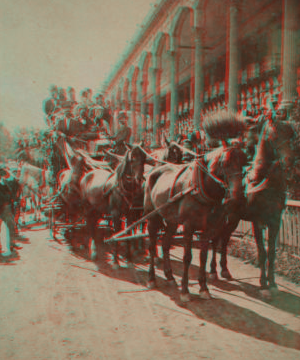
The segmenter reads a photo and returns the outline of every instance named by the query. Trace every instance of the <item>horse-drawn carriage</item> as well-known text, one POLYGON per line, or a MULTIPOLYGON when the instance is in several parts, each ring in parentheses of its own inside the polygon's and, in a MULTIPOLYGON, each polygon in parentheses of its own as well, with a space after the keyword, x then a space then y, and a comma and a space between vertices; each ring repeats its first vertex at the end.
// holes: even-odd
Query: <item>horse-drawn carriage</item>
MULTIPOLYGON (((226 246, 230 235, 240 219, 244 217, 253 222, 256 231, 261 271, 261 285, 264 290, 275 287, 274 272, 275 242, 279 229, 281 213, 284 207, 285 190, 284 183, 286 165, 282 160, 289 161, 294 155, 292 141, 295 135, 292 126, 288 124, 267 124, 261 132, 252 169, 245 174, 248 185, 244 196, 243 181, 247 159, 239 141, 223 142, 222 146, 198 158, 190 164, 176 166, 167 162, 146 175, 144 169, 148 154, 139 146, 130 148, 115 171, 106 170, 99 168, 80 175, 80 194, 85 203, 84 219, 79 227, 86 230, 86 245, 92 259, 97 255, 97 234, 98 222, 106 228, 102 233, 102 242, 114 244, 113 263, 118 266, 118 243, 126 242, 126 257, 131 262, 130 243, 138 238, 149 236, 150 242, 149 249, 151 257, 149 275, 149 286, 154 286, 155 282, 154 260, 156 255, 156 241, 162 235, 162 246, 164 253, 164 268, 166 277, 169 281, 174 282, 169 255, 171 240, 176 233, 179 224, 183 225, 184 230, 183 235, 185 245, 184 268, 182 287, 182 300, 188 300, 188 270, 191 259, 191 245, 195 230, 200 231, 201 242, 200 271, 199 280, 202 296, 208 298, 209 294, 206 284, 205 270, 207 258, 208 245, 211 240, 215 244, 224 233, 227 237, 222 243, 222 277, 231 277, 226 265, 226 246), (263 221, 269 228, 269 273, 267 278, 265 274, 265 253, 260 232, 256 225, 263 221), (132 203, 131 194, 142 195, 144 218, 140 210, 138 221, 131 225, 130 211, 132 203), (148 227, 148 233, 131 234, 132 230, 146 222, 148 227), (122 217, 127 217, 128 227, 122 230, 122 217), (263 204, 268 204, 269 215, 262 211, 263 204), (142 180, 145 175, 146 181, 142 189, 142 180), (267 168, 268 178, 263 177, 267 168), (270 198, 269 193, 278 195, 270 198), (243 201, 246 195, 247 202, 243 201), (256 204, 259 204, 259 212, 256 204)), ((224 122, 220 124, 205 130, 217 133, 226 133, 224 122)), ((230 131, 240 126, 239 133, 243 127, 240 122, 229 122, 230 131)), ((215 274, 215 262, 210 270, 215 274)), ((62 224, 66 228, 70 225, 62 224)))

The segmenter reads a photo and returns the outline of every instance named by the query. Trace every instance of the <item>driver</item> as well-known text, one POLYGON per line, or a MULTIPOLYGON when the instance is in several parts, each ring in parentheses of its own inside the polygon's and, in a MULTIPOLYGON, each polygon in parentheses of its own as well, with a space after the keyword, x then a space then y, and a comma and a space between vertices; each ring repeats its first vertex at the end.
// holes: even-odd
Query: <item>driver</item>
POLYGON ((116 135, 110 138, 114 141, 113 145, 115 145, 116 152, 123 152, 124 148, 126 152, 126 148, 124 144, 124 143, 128 143, 130 142, 131 134, 131 129, 127 124, 128 117, 125 111, 120 111, 118 115, 119 127, 119 129, 116 135))

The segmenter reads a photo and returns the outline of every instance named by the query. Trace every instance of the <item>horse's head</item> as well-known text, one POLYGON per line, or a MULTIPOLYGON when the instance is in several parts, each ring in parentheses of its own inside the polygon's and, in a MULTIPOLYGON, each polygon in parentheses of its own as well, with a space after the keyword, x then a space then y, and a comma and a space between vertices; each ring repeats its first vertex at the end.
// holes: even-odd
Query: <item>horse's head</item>
POLYGON ((166 152, 163 160, 176 164, 181 164, 182 162, 182 151, 176 144, 176 143, 171 142, 170 144, 169 142, 167 149, 166 147, 166 152))
POLYGON ((144 178, 143 176, 144 172, 144 167, 146 160, 147 153, 138 145, 133 145, 127 152, 123 161, 120 165, 117 170, 119 177, 125 175, 128 181, 132 182, 133 188, 137 187, 140 189, 142 185, 144 178))
POLYGON ((244 200, 243 173, 243 168, 247 162, 247 157, 242 148, 242 143, 236 142, 230 145, 224 144, 222 148, 215 150, 216 157, 211 160, 209 169, 215 177, 219 179, 222 182, 225 189, 225 194, 223 198, 223 202, 226 206, 226 213, 236 212, 244 200))

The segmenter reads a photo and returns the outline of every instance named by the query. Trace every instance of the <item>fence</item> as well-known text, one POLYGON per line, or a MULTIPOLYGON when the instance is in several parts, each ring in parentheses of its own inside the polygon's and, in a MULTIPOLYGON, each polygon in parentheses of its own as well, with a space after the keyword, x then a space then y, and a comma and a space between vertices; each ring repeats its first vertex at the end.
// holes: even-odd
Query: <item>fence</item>
MULTIPOLYGON (((288 200, 286 208, 282 216, 282 221, 280 230, 279 239, 277 246, 284 249, 287 249, 298 258, 300 255, 300 201, 288 200)), ((240 236, 254 242, 255 241, 251 222, 244 221, 240 221, 234 235, 240 236)), ((268 238, 268 234, 267 230, 264 230, 264 234, 266 238, 268 238)))

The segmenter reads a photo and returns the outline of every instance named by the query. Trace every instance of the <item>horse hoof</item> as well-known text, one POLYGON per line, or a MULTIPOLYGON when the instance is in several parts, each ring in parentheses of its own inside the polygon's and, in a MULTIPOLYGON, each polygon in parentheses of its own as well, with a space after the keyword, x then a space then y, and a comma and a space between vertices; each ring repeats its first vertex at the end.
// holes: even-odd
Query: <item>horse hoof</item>
POLYGON ((200 291, 199 294, 200 298, 204 300, 210 300, 212 298, 208 290, 203 290, 205 291, 200 291))
POLYGON ((175 279, 171 279, 170 281, 169 279, 167 283, 169 287, 177 288, 178 286, 175 279))
POLYGON ((148 281, 147 286, 148 289, 154 289, 156 286, 156 282, 154 281, 148 281))
POLYGON ((186 303, 190 301, 190 294, 188 293, 184 293, 186 294, 180 294, 180 298, 181 302, 186 303))
POLYGON ((97 256, 97 252, 96 251, 92 251, 90 254, 90 256, 89 256, 92 261, 96 260, 97 256))
POLYGON ((217 281, 218 280, 218 276, 217 273, 212 273, 208 274, 208 279, 211 281, 217 281))
POLYGON ((8 257, 12 255, 12 252, 11 251, 8 251, 1 253, 1 256, 4 257, 8 257))
POLYGON ((269 287, 271 288, 269 289, 272 296, 274 296, 278 295, 279 291, 277 286, 271 286, 273 287, 269 287))
POLYGON ((24 248, 19 244, 15 244, 17 243, 13 244, 13 248, 20 249, 24 248))
POLYGON ((120 265, 116 263, 115 262, 112 266, 113 271, 114 270, 118 270, 120 267, 120 265))
POLYGON ((224 278, 230 281, 231 280, 233 280, 233 278, 228 270, 226 271, 222 271, 221 274, 222 278, 224 278))
POLYGON ((263 300, 267 301, 271 301, 272 299, 272 295, 269 289, 264 289, 260 290, 260 293, 263 299, 263 300))

